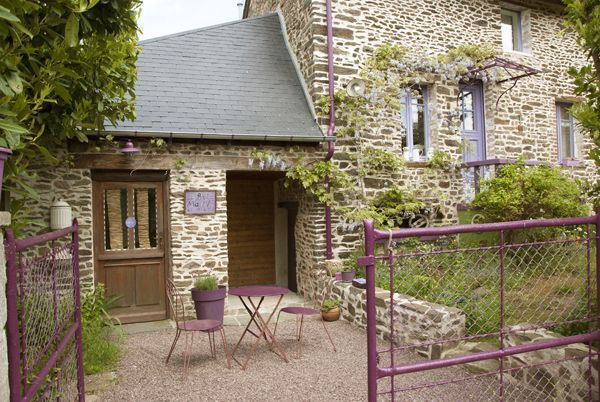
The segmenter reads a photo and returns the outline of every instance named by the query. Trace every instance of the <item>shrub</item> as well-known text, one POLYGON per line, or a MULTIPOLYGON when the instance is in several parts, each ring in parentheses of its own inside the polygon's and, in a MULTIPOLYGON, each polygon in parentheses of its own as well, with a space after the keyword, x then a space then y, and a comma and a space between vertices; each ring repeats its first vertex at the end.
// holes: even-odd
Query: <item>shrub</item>
POLYGON ((487 180, 482 180, 480 186, 483 190, 477 194, 471 205, 482 209, 487 220, 491 222, 498 222, 537 219, 549 219, 586 216, 589 212, 589 207, 582 202, 582 191, 578 182, 564 175, 560 169, 545 164, 532 166, 526 166, 522 158, 515 163, 503 166, 494 178, 487 180))
POLYGON ((123 296, 105 296, 104 284, 100 283, 93 289, 91 285, 81 287, 81 295, 82 342, 84 373, 88 375, 116 369, 122 354, 122 332, 113 323, 108 312, 116 307, 113 303, 123 296))

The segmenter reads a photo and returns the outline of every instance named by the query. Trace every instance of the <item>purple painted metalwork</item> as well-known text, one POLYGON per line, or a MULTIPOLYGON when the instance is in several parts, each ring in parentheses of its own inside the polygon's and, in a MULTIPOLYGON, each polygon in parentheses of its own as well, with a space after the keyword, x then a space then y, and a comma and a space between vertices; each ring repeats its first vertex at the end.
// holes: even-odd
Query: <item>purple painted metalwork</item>
POLYGON ((301 288, 303 291, 304 302, 302 307, 287 307, 281 308, 278 314, 273 335, 276 335, 276 331, 280 314, 285 313, 296 315, 296 334, 295 334, 297 349, 297 360, 301 357, 304 318, 305 315, 319 315, 325 331, 331 342, 335 352, 337 352, 335 345, 328 331, 321 313, 321 309, 330 294, 333 283, 332 274, 326 264, 318 264, 314 266, 304 275, 301 288), (307 304, 307 295, 309 300, 312 300, 312 306, 307 304), (324 288, 319 287, 320 284, 325 284, 324 288), (298 326, 299 317, 300 315, 300 326, 298 326))
MULTIPOLYGON (((543 71, 496 56, 490 56, 461 75, 464 79, 468 79, 467 85, 471 85, 478 81, 481 77, 481 72, 491 68, 502 68, 509 77, 509 78, 497 81, 498 84, 508 81, 514 81, 513 85, 503 92, 501 94, 498 98, 496 104, 496 108, 498 108, 498 103, 502 96, 514 88, 519 79, 534 75, 543 73, 543 71), (511 71, 516 71, 519 73, 513 74, 511 71)), ((457 104, 459 99, 460 93, 457 97, 457 104)))
POLYGON ((284 295, 290 291, 286 288, 271 286, 247 286, 231 289, 227 292, 232 295, 238 296, 240 300, 250 315, 250 320, 245 329, 241 337, 233 351, 231 357, 242 366, 244 371, 261 338, 264 338, 272 351, 277 354, 272 344, 274 343, 281 354, 280 356, 288 363, 290 362, 277 342, 274 335, 268 327, 270 321, 278 307, 284 295), (257 339, 247 359, 243 365, 234 356, 237 349, 244 337, 248 332, 255 336, 257 339), (278 301, 273 310, 266 321, 263 318, 259 311, 259 309, 265 297, 280 296, 278 301), (260 333, 256 334, 248 328, 254 322, 260 333), (261 297, 257 305, 252 300, 253 297, 261 297), (251 310, 242 297, 246 297, 252 308, 251 310), (268 340, 272 339, 272 343, 268 340), (258 317, 258 322, 255 318, 258 317))
MULTIPOLYGON (((334 88, 334 76, 333 53, 332 15, 331 0, 326 0, 326 7, 327 38, 328 56, 328 71, 330 106, 330 122, 327 136, 330 137, 334 135, 335 125, 335 111, 334 88)), ((326 204, 326 255, 327 259, 331 259, 333 255, 332 250, 332 236, 331 213, 331 207, 326 204)), ((328 148, 328 152, 324 160, 326 162, 330 160, 334 152, 334 142, 329 140, 328 148)), ((329 183, 329 177, 327 176, 325 184, 326 184, 328 193, 330 192, 329 183)))
MULTIPOLYGON (((365 257, 359 258, 359 265, 366 266, 367 280, 367 322, 368 400, 374 402, 381 393, 391 400, 449 400, 490 401, 553 400, 568 392, 572 401, 594 401, 600 395, 597 367, 599 353, 590 343, 600 341, 600 331, 591 326, 600 318, 592 308, 592 296, 600 303, 596 288, 600 277, 600 249, 597 231, 600 226, 600 207, 593 217, 509 222, 448 227, 389 230, 375 230, 373 220, 365 220, 365 257), (389 346, 380 351, 376 347, 375 266, 378 259, 390 266, 389 346), (430 371, 433 375, 412 377, 412 386, 396 388, 393 376, 430 371), (485 362, 497 362, 474 375, 456 370, 485 362), (407 248, 402 239, 435 236, 439 239, 407 248), (557 336, 553 333, 575 323, 578 335, 557 336), (452 380, 445 371, 441 381, 432 380, 441 369, 455 367, 452 380), (423 359, 401 364, 408 352, 417 352, 423 359), (375 256, 375 243, 388 245, 385 255, 375 256), (592 267, 591 250, 596 247, 596 267, 592 267), (390 387, 378 391, 380 384, 390 387), (459 345, 470 345, 468 350, 459 345)), ((383 267, 379 265, 377 275, 381 275, 383 267)))
POLYGON ((12 402, 27 402, 33 400, 83 401, 85 397, 82 354, 79 277, 78 226, 76 218, 73 226, 50 233, 21 240, 15 240, 11 229, 6 231, 5 243, 7 262, 7 330, 10 396, 12 402), (38 250, 30 248, 43 245, 51 241, 51 251, 41 257, 37 255, 38 250), (66 243, 62 237, 71 234, 71 241, 66 243), (62 245, 57 245, 56 241, 61 241, 62 245))

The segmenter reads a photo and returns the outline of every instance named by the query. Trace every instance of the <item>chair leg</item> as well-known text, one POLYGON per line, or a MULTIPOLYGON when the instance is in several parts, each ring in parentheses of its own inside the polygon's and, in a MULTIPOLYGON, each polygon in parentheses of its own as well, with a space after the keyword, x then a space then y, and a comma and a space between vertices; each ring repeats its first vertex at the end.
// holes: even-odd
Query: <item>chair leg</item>
POLYGON ((221 334, 224 347, 226 355, 229 368, 230 370, 231 368, 230 358, 228 352, 228 347, 225 334, 224 327, 222 326, 220 326, 219 330, 221 334))
POLYGON ((299 341, 297 345, 297 359, 300 359, 301 355, 302 347, 303 329, 304 319, 304 315, 302 315, 301 318, 301 322, 299 336, 299 341))
POLYGON ((177 327, 176 335, 169 353, 166 360, 165 364, 167 364, 169 360, 177 342, 180 336, 181 332, 182 331, 178 328, 177 327))
POLYGON ((327 329, 321 314, 321 320, 324 328, 331 342, 335 352, 337 352, 336 348, 330 335, 327 329))
POLYGON ((211 330, 207 331, 209 341, 209 345, 211 353, 211 355, 216 361, 216 345, 214 339, 214 330, 211 330), (211 332, 212 334, 212 340, 211 337, 211 332))
POLYGON ((185 381, 187 378, 187 374, 191 357, 192 348, 193 348, 194 333, 192 332, 190 345, 188 353, 188 334, 186 330, 186 347, 184 353, 184 365, 183 376, 182 381, 185 381))

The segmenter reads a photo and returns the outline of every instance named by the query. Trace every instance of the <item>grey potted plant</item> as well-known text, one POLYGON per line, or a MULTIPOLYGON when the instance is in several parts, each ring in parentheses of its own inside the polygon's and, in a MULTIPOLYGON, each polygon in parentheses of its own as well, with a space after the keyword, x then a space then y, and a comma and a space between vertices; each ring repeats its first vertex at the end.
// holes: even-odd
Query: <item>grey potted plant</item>
POLYGON ((225 299, 227 295, 226 285, 218 285, 215 277, 211 275, 192 275, 195 279, 191 290, 192 298, 194 301, 197 319, 211 319, 223 322, 225 299))
POLYGON ((334 321, 339 319, 340 314, 339 301, 334 299, 327 299, 323 304, 321 308, 321 313, 323 320, 328 321, 334 321))

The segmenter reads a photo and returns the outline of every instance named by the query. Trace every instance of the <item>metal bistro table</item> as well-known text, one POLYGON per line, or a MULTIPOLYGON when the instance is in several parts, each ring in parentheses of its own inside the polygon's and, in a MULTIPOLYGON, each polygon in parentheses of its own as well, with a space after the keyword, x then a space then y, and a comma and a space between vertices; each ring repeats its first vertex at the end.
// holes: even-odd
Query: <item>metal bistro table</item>
POLYGON ((274 343, 284 360, 289 363, 289 361, 270 330, 269 331, 268 325, 270 321, 277 309, 284 295, 290 291, 286 288, 271 286, 248 286, 231 289, 229 289, 228 293, 235 296, 238 296, 244 306, 250 315, 250 320, 231 355, 232 358, 241 365, 243 370, 246 366, 257 346, 262 336, 273 352, 277 354, 273 346, 274 343), (246 361, 243 365, 234 356, 237 349, 247 332, 249 332, 257 338, 256 342, 246 361), (280 296, 278 302, 266 321, 263 318, 259 311, 259 309, 265 297, 280 296), (250 330, 250 325, 254 322, 260 332, 258 335, 250 330), (256 305, 252 298, 260 298, 260 302, 256 305), (246 297, 252 309, 251 310, 242 297, 246 297), (267 332, 271 341, 267 338, 267 332))

